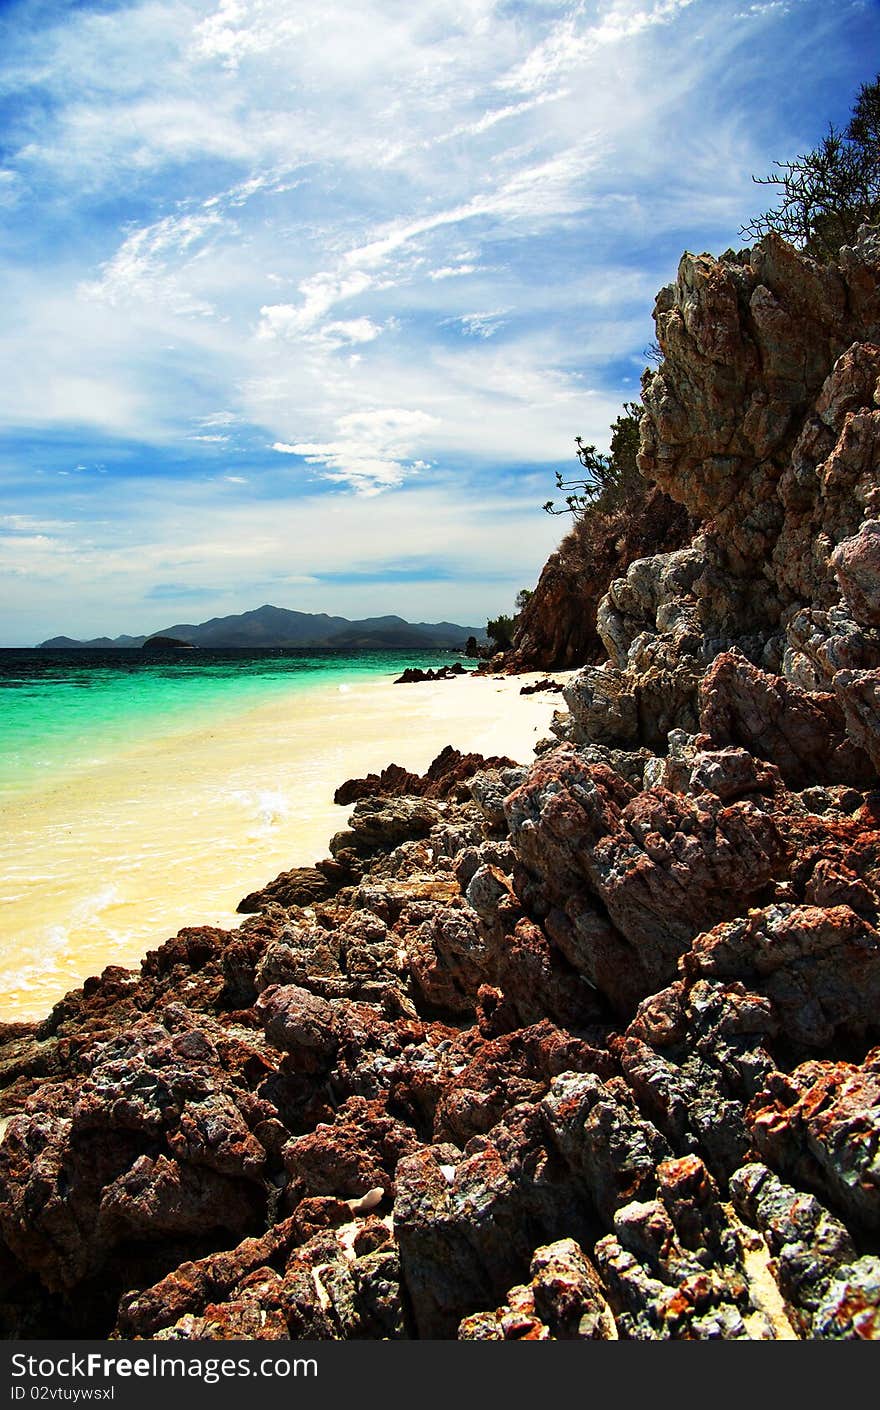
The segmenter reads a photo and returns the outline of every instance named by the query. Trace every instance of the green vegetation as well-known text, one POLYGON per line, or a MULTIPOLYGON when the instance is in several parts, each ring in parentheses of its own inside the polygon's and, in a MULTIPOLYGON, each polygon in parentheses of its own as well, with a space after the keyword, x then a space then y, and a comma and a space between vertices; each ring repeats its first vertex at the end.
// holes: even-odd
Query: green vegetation
POLYGON ((499 651, 506 651, 512 646, 522 613, 533 596, 533 590, 524 588, 517 593, 515 601, 516 613, 512 616, 501 613, 497 618, 487 621, 487 634, 490 640, 494 644, 493 653, 499 651))
POLYGON ((819 261, 833 260, 842 246, 853 242, 861 224, 880 222, 880 73, 872 83, 862 85, 848 125, 843 134, 830 125, 827 134, 817 148, 788 162, 775 163, 779 173, 762 178, 752 177, 756 184, 778 188, 780 203, 741 229, 741 234, 753 240, 774 231, 819 261))
POLYGON ((502 613, 495 619, 487 620, 487 635, 494 644, 494 651, 501 651, 509 649, 512 644, 517 622, 517 618, 502 613))
POLYGON ((601 513, 608 513, 645 496, 646 486, 639 473, 636 461, 639 441, 639 426, 643 408, 640 402, 627 402, 611 428, 609 454, 598 453, 594 445, 585 444, 580 436, 576 437, 577 457, 587 475, 567 481, 560 472, 556 472, 557 490, 568 491, 561 506, 549 499, 543 507, 546 512, 556 515, 570 513, 579 519, 592 510, 601 513))

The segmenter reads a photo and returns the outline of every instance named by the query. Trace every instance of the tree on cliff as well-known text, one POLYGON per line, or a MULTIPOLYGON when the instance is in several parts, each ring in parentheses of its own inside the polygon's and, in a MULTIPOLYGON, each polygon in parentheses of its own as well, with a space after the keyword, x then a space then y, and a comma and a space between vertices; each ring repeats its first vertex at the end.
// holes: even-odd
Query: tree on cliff
POLYGON ((880 222, 880 74, 872 83, 862 85, 846 130, 842 134, 831 125, 817 148, 788 162, 775 162, 778 172, 762 178, 752 177, 756 184, 777 187, 781 197, 779 204, 740 229, 743 236, 757 239, 773 230, 818 260, 832 260, 843 245, 852 243, 861 224, 880 222))
POLYGON ((512 616, 500 613, 496 619, 490 619, 487 623, 487 634, 494 646, 495 651, 506 651, 511 647, 522 615, 533 595, 533 590, 524 588, 517 593, 515 601, 516 613, 512 616))
POLYGON ((622 413, 611 427, 609 454, 598 453, 594 445, 587 445, 579 435, 575 439, 577 457, 586 472, 585 476, 566 481, 560 472, 556 473, 556 489, 568 491, 561 506, 549 499, 542 508, 552 514, 573 513, 577 518, 593 507, 602 512, 609 512, 630 501, 633 496, 642 497, 646 487, 639 474, 636 461, 639 441, 639 426, 643 408, 640 402, 625 402, 622 413))
POLYGON ((516 626, 516 619, 506 614, 501 614, 496 618, 487 620, 487 634, 493 644, 496 651, 506 650, 511 646, 516 626))

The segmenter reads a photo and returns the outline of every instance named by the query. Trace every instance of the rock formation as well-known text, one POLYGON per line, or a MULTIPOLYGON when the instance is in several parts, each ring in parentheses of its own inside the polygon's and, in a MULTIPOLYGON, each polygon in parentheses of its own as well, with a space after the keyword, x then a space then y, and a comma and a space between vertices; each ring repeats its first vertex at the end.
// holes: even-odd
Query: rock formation
POLYGON ((441 667, 436 669, 428 668, 427 670, 415 667, 408 667, 403 672, 394 682, 395 684, 404 683, 416 683, 420 682, 452 679, 459 675, 467 674, 466 669, 457 661, 450 667, 441 667))
POLYGON ((690 541, 628 563, 596 606, 591 625, 608 653, 569 681, 552 732, 530 765, 443 752, 423 777, 396 767, 343 785, 337 797, 354 808, 323 862, 286 873, 241 903, 252 914, 237 931, 187 929, 147 956, 138 975, 112 967, 64 999, 43 1022, 0 1032, 0 1314, 6 1334, 214 1339, 459 1337, 467 1340, 880 1339, 880 785, 880 234, 869 231, 831 267, 819 267, 773 237, 733 257, 686 256, 655 310, 663 364, 645 382, 641 468, 697 526, 690 541))
POLYGON ((492 666, 510 671, 561 670, 604 659, 605 649, 596 627, 596 610, 610 583, 625 572, 631 562, 645 555, 685 544, 694 533, 695 523, 685 509, 657 487, 648 490, 643 504, 591 516, 590 525, 575 525, 547 561, 535 589, 519 617, 513 648, 492 666))

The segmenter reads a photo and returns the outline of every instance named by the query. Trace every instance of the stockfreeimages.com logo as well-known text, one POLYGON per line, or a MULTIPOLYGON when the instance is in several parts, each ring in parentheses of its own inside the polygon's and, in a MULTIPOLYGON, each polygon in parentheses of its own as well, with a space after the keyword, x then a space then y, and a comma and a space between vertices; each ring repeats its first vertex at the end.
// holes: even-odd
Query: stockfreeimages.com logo
MULTIPOLYGON (((189 1358, 162 1356, 155 1353, 134 1358, 95 1353, 66 1355, 61 1357, 35 1356, 17 1353, 11 1357, 13 1379, 47 1382, 58 1380, 123 1378, 197 1380, 210 1386, 234 1378, 264 1378, 316 1377, 319 1372, 315 1358, 189 1358)), ((11 1399, 42 1398, 43 1386, 13 1384, 11 1399)), ((76 1398, 71 1392, 60 1398, 98 1399, 99 1395, 97 1389, 86 1391, 76 1398)), ((113 1398, 106 1394, 99 1398, 113 1398)))

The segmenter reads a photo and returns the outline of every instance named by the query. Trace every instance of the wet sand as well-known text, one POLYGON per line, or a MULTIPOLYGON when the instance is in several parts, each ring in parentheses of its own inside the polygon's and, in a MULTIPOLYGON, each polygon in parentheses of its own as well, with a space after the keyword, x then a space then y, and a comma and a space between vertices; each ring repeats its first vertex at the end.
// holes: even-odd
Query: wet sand
POLYGON ((116 752, 115 757, 19 796, 0 817, 0 1020, 41 1017, 65 992, 110 963, 136 966, 143 954, 186 925, 237 925, 237 901, 284 870, 326 856, 329 837, 344 826, 349 809, 332 804, 333 791, 343 780, 396 763, 421 772, 445 745, 528 761, 562 699, 552 692, 521 697, 520 687, 538 676, 468 678, 399 686, 375 678, 299 692, 202 727, 182 730, 116 752))

